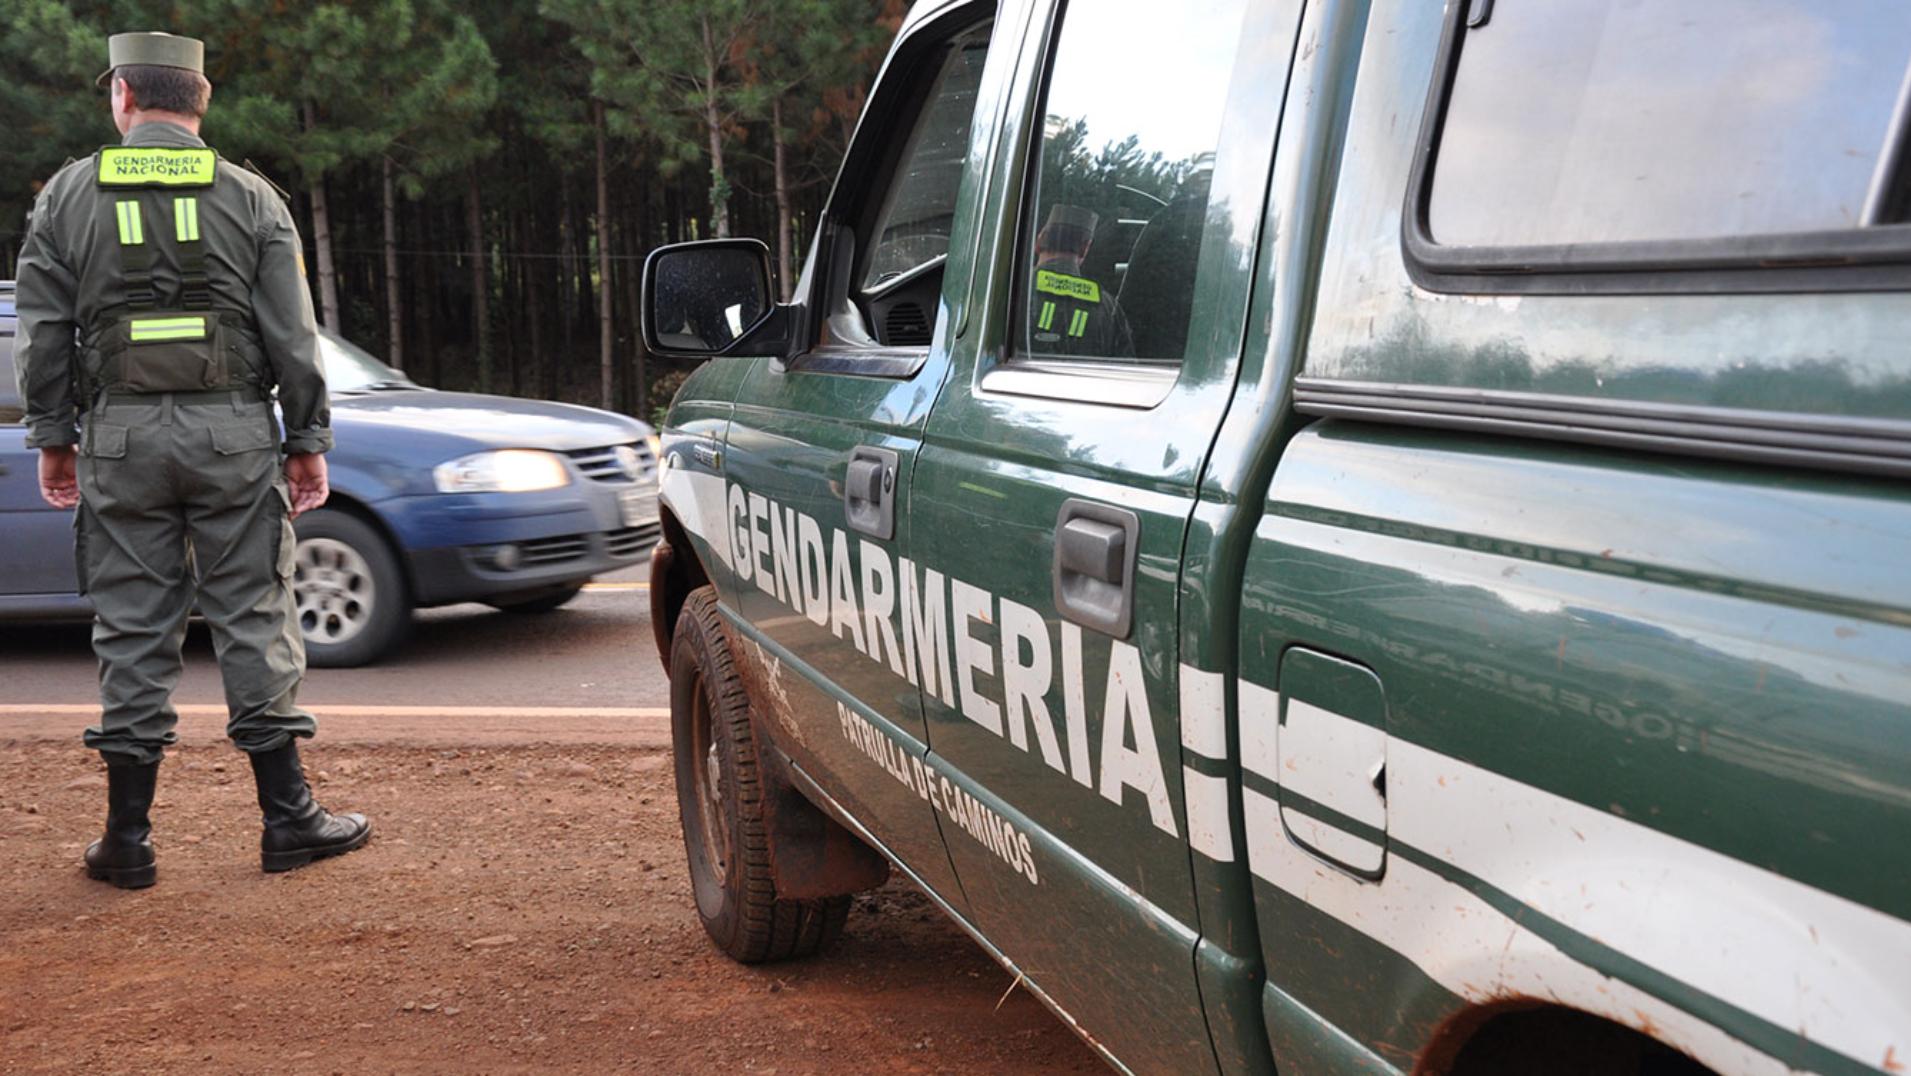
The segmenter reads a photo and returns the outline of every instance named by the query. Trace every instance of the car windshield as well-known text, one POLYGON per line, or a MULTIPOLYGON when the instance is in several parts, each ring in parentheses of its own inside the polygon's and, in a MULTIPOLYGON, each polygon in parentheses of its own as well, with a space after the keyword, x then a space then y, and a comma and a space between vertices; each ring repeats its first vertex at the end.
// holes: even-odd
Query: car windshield
POLYGON ((330 394, 340 394, 418 388, 404 373, 383 363, 365 351, 328 331, 321 330, 318 350, 330 394))

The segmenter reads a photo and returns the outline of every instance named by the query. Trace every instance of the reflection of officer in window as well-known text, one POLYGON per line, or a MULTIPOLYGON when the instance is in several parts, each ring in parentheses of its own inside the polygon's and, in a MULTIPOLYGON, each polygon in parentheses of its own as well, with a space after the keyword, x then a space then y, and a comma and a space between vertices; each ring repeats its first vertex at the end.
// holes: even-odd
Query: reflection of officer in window
POLYGON ((1114 295, 1095 281, 1079 274, 1093 240, 1100 216, 1081 206, 1056 204, 1035 239, 1035 271, 1029 313, 1033 351, 1053 354, 1126 358, 1134 354, 1131 330, 1114 295))

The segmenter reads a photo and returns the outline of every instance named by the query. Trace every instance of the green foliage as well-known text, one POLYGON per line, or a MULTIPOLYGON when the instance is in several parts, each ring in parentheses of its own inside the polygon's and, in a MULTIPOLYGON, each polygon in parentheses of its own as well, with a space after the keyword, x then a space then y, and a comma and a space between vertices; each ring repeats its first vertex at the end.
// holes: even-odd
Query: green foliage
POLYGON ((118 141, 104 91, 93 88, 112 32, 156 28, 203 38, 214 96, 202 133, 228 160, 253 162, 289 192, 308 244, 308 271, 317 271, 311 188, 323 181, 345 333, 378 348, 396 297, 408 368, 447 388, 473 384, 479 367, 473 308, 484 297, 502 384, 519 391, 594 400, 601 285, 595 259, 599 233, 610 235, 612 317, 621 394, 635 403, 636 289, 644 253, 661 242, 712 233, 712 217, 728 213, 739 233, 769 238, 777 231, 771 162, 778 135, 786 152, 785 201, 799 231, 819 208, 873 73, 902 15, 903 0, 108 0, 0 0, 0 107, 8 117, 7 151, 0 155, 0 279, 11 274, 33 196, 62 162, 118 141), (593 99, 607 106, 609 217, 597 221, 593 99), (396 289, 387 281, 381 194, 388 160, 396 183, 396 289), (480 242, 488 265, 475 284, 469 254, 480 242), (475 241, 467 212, 474 200, 482 209, 475 241))
MULTIPOLYGON (((1212 163, 1211 154, 1171 161, 1158 152, 1143 153, 1134 134, 1091 151, 1086 120, 1050 116, 1043 146, 1043 204, 1064 203, 1091 209, 1109 221, 1118 217, 1123 207, 1134 204, 1136 191, 1159 204, 1171 203, 1189 177, 1212 163)), ((1153 214, 1144 207, 1140 212, 1149 217, 1153 214)))

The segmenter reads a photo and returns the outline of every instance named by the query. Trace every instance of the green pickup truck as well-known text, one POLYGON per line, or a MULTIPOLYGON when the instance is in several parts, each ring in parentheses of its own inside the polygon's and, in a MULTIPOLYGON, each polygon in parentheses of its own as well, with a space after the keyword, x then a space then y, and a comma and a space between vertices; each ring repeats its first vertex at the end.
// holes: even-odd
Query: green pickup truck
POLYGON ((698 913, 719 948, 746 962, 810 954, 841 932, 851 893, 903 872, 1116 1067, 1139 1073, 1901 1073, 1911 1067, 1911 3, 1890 0, 927 0, 912 10, 877 81, 791 300, 779 303, 763 243, 726 238, 659 249, 645 268, 645 340, 662 354, 709 357, 675 399, 664 435, 663 527, 650 589, 658 646, 670 672, 678 786, 698 913))

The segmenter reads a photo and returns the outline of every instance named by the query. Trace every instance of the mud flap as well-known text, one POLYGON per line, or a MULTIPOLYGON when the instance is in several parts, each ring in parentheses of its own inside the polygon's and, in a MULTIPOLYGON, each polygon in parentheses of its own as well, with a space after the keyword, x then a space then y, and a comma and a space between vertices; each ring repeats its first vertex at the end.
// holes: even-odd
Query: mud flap
MULTIPOLYGON (((772 868, 778 897, 792 899, 819 899, 866 891, 880 886, 889 878, 890 866, 887 859, 807 799, 789 780, 786 758, 772 746, 772 750, 759 753, 760 777, 764 794, 765 814, 769 828, 772 868)), ((759 728, 759 739, 767 742, 759 728)))

